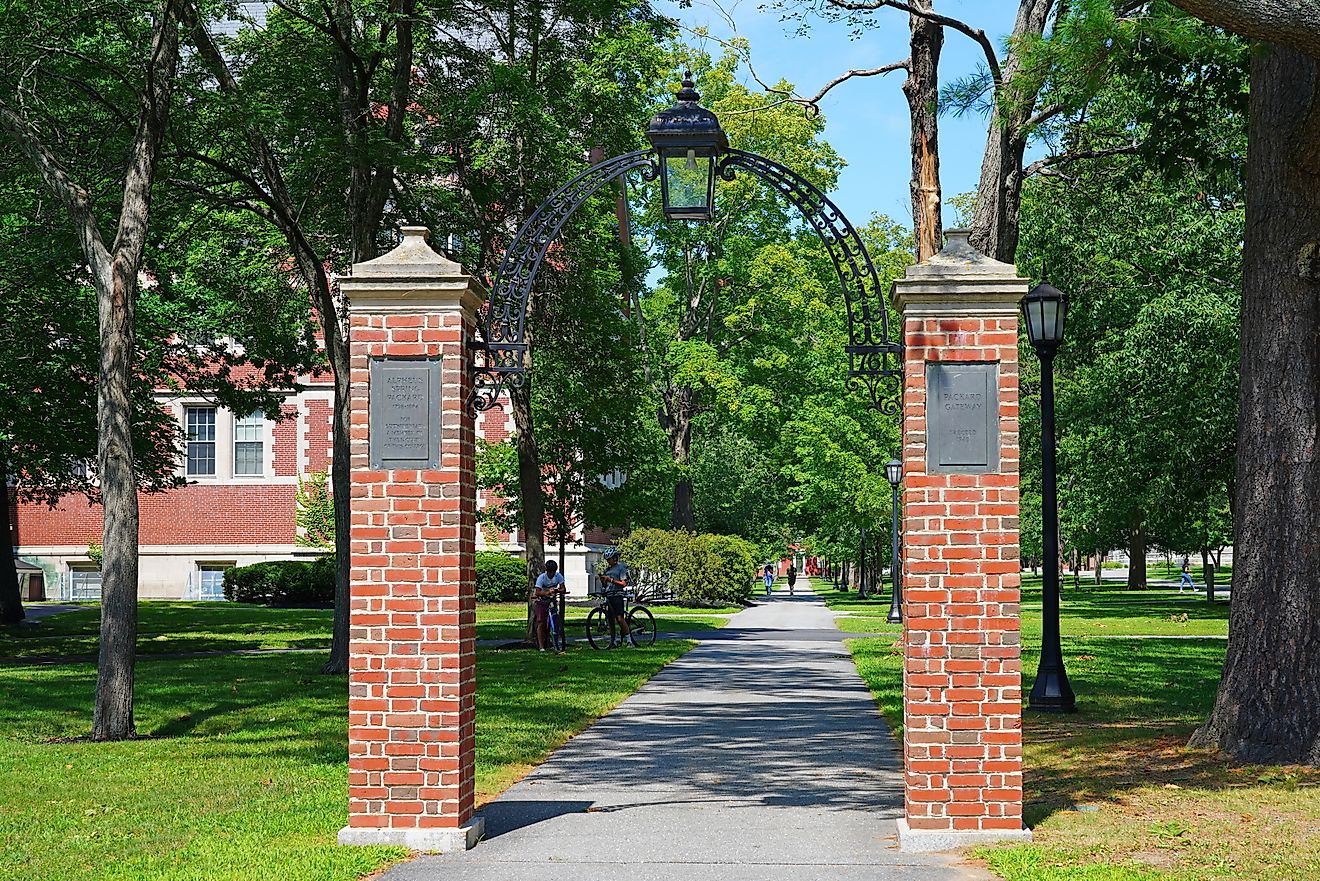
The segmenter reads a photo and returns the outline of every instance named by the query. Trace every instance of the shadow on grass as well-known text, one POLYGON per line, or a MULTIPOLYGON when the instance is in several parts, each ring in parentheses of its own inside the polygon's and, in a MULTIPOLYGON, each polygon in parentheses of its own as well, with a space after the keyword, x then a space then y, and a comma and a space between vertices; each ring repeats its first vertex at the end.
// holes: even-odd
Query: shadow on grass
MULTIPOLYGON (((1092 801, 1116 801, 1133 788, 1164 785, 1211 790, 1241 784, 1244 771, 1216 754, 1186 748, 1187 739, 1210 710, 1223 667, 1224 643, 1157 639, 1120 641, 1078 639, 1065 642, 1065 663, 1077 700, 1078 712, 1070 715, 1024 712, 1025 782, 1029 825, 1071 806, 1092 801)), ((1038 659, 1037 652, 1024 652, 1024 694, 1030 691, 1038 659)))

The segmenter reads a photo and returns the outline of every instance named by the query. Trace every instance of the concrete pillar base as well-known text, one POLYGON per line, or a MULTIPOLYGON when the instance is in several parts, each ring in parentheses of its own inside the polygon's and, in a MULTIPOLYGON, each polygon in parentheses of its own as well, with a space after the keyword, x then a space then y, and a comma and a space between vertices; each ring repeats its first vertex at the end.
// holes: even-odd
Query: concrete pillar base
POLYGON ((478 815, 459 827, 432 828, 344 827, 338 832, 338 844, 348 846, 402 846, 416 851, 439 853, 468 850, 474 847, 484 834, 484 818, 478 815))
POLYGON ((897 820, 900 852, 909 853, 923 853, 955 850, 964 847, 1016 842, 1030 842, 1033 834, 1029 828, 998 830, 973 830, 911 829, 906 819, 897 820))

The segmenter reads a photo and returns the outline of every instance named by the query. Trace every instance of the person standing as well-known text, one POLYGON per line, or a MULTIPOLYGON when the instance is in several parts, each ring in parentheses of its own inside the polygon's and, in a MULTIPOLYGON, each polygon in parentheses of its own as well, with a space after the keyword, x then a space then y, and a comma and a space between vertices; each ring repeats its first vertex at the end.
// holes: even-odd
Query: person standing
POLYGON ((794 595, 795 584, 797 577, 797 570, 794 562, 790 561, 786 574, 790 597, 794 595))
POLYGON ((766 596, 769 597, 772 595, 772 588, 774 580, 774 572, 772 564, 767 563, 764 568, 763 578, 764 582, 766 596))
POLYGON ((545 571, 537 577, 534 588, 535 606, 535 630, 538 649, 543 652, 547 650, 548 625, 551 603, 555 602, 558 593, 564 589, 565 580, 554 560, 546 560, 545 571))
POLYGON ((625 590, 627 586, 628 571, 617 550, 612 550, 607 556, 608 567, 600 577, 605 586, 605 594, 608 608, 607 613, 611 623, 611 638, 608 648, 616 648, 622 645, 636 647, 632 639, 625 613, 625 590), (617 631, 619 638, 614 637, 617 631))

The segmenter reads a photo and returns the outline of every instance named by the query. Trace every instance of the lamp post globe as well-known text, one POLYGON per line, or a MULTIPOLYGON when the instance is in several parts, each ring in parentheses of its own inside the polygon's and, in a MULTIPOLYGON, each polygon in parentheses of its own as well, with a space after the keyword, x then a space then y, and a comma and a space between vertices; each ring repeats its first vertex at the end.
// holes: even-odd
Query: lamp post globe
POLYGON ((886 478, 891 485, 892 495, 891 530, 891 606, 886 619, 891 623, 901 623, 902 617, 901 568, 898 525, 899 515, 899 489, 902 479, 903 465, 899 459, 890 459, 885 466, 886 478))
POLYGON ((1034 349, 1043 357, 1053 354, 1063 342, 1068 308, 1068 295, 1044 281, 1032 288, 1022 303, 1028 337, 1034 349))
POLYGON ((1042 502, 1042 640, 1038 670, 1028 701, 1029 709, 1052 712, 1075 712, 1075 697, 1068 680, 1061 648, 1060 624, 1059 545, 1053 360, 1064 337, 1068 304, 1067 295, 1045 281, 1032 289, 1021 303, 1028 337, 1041 362, 1042 502))
POLYGON ((685 75, 674 105, 659 112, 650 121, 646 135, 658 155, 663 211, 667 220, 710 221, 714 216, 714 188, 720 158, 729 150, 729 144, 716 115, 699 104, 700 98, 689 70, 685 75))

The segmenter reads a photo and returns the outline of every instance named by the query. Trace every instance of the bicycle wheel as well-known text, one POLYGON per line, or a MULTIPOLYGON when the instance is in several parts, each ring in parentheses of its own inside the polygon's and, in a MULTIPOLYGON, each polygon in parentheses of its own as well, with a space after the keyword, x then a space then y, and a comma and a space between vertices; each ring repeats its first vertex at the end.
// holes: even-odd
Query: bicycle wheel
POLYGON ((627 618, 630 631, 634 644, 640 647, 652 646, 656 638, 656 625, 654 617, 650 611, 642 606, 634 606, 629 612, 627 618))
POLYGON ((588 641, 593 648, 598 649, 608 648, 611 641, 611 623, 604 608, 598 607, 591 610, 586 619, 586 629, 588 641))

